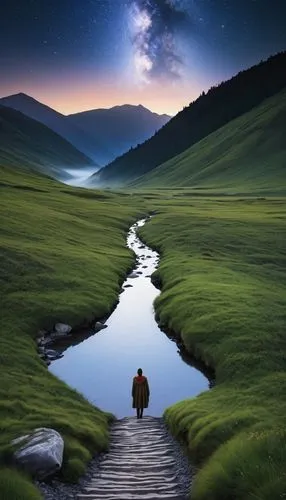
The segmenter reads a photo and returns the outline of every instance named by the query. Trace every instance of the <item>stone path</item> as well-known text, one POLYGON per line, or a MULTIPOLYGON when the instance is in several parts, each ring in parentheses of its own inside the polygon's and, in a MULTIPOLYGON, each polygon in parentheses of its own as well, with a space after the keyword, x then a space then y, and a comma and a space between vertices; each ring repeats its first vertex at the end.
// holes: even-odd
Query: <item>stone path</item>
POLYGON ((164 425, 162 419, 153 417, 144 417, 138 420, 132 417, 128 417, 117 421, 112 427, 109 451, 105 454, 85 491, 77 496, 77 500, 185 500, 186 496, 182 491, 182 487, 177 470, 177 458, 175 446, 164 425))

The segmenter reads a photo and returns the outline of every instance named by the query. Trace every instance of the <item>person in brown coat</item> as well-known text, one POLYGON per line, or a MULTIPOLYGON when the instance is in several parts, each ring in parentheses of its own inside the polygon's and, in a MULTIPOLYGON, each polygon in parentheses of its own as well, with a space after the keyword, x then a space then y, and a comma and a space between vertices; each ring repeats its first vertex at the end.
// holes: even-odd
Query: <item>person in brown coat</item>
POLYGON ((133 408, 136 408, 137 414, 137 419, 143 418, 143 409, 148 407, 149 401, 149 397, 150 393, 149 388, 147 377, 142 375, 142 370, 140 367, 137 372, 138 375, 133 378, 132 392, 133 404, 133 408))

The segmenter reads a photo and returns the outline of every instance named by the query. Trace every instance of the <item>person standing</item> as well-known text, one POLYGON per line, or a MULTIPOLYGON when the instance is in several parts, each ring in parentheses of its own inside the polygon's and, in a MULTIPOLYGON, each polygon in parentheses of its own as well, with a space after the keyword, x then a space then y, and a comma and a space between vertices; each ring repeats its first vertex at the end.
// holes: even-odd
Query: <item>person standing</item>
POLYGON ((147 377, 144 376, 141 367, 137 371, 137 375, 133 379, 132 392, 133 404, 133 408, 136 408, 137 414, 137 419, 142 419, 143 415, 144 408, 148 408, 150 391, 149 392, 149 387, 147 377))

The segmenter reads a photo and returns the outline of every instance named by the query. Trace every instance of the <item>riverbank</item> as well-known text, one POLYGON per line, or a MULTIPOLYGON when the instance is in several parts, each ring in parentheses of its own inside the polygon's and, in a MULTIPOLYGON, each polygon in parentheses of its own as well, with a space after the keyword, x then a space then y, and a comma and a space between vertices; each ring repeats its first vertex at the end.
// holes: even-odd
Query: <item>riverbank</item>
MULTIPOLYGON (((92 455, 107 448, 111 416, 90 405, 81 395, 50 374, 37 355, 35 337, 40 328, 50 329, 55 322, 77 325, 84 319, 100 318, 111 311, 118 299, 121 283, 135 259, 125 245, 127 229, 140 214, 152 209, 159 210, 155 219, 141 230, 144 240, 161 253, 159 276, 162 293, 156 302, 156 311, 160 322, 168 329, 180 336, 186 349, 215 369, 217 387, 191 400, 183 401, 168 409, 164 417, 174 435, 185 442, 191 457, 201 468, 193 484, 192 500, 209 500, 210 490, 213 500, 235 500, 281 498, 286 488, 284 471, 286 460, 285 437, 285 416, 286 412, 284 342, 285 320, 285 199, 239 199, 224 197, 201 198, 185 192, 150 193, 137 195, 117 194, 69 188, 47 179, 14 171, 5 171, 5 180, 2 184, 3 222, 3 307, 0 354, 1 360, 0 416, 2 428, 0 439, 0 468, 11 459, 10 440, 37 426, 50 426, 60 431, 65 441, 63 480, 78 480, 92 455)), ((37 500, 41 497, 18 472, 0 469, 0 492, 14 500, 37 500)))
POLYGON ((186 443, 191 459, 201 467, 192 488, 192 500, 209 500, 211 491, 211 500, 256 498, 260 500, 277 499, 286 492, 285 475, 286 451, 285 444, 286 384, 285 375, 284 340, 286 299, 285 242, 285 221, 286 211, 284 199, 238 199, 225 197, 210 200, 188 197, 173 196, 170 190, 167 199, 153 200, 160 212, 141 232, 144 241, 160 251, 161 259, 158 274, 163 291, 155 303, 156 315, 164 326, 181 335, 184 344, 189 351, 216 370, 216 387, 192 400, 185 400, 168 409, 165 414, 166 423, 176 437, 186 443))
MULTIPOLYGON (((39 330, 43 328, 49 331, 56 322, 78 325, 82 320, 103 317, 111 311, 118 299, 121 283, 134 261, 133 255, 126 247, 126 236, 129 226, 145 210, 139 199, 125 195, 84 190, 64 186, 47 178, 10 169, 1 169, 2 179, 1 190, 2 218, 2 278, 0 355, 1 359, 0 417, 1 421, 0 452, 0 468, 8 465, 11 456, 10 445, 11 440, 36 427, 52 427, 61 433, 65 441, 65 451, 62 475, 65 480, 75 480, 85 471, 85 465, 95 453, 106 449, 108 444, 109 424, 112 420, 111 416, 88 403, 85 398, 52 375, 38 356, 35 339, 39 330)), ((11 471, 7 486, 6 474, 0 474, 0 492, 5 491, 6 497, 16 499, 19 492, 21 500, 31 500, 31 491, 18 473, 11 471)))
POLYGON ((105 323, 106 330, 87 338, 79 345, 72 344, 64 353, 63 358, 53 361, 49 369, 59 378, 82 393, 89 401, 121 418, 134 415, 129 399, 131 378, 136 372, 136 367, 141 366, 148 377, 152 395, 147 414, 160 418, 166 407, 182 399, 195 396, 208 388, 208 381, 189 359, 184 362, 186 358, 178 355, 178 346, 169 340, 157 325, 154 316, 153 303, 159 292, 151 282, 150 276, 158 266, 159 255, 143 243, 137 236, 136 231, 145 224, 146 218, 132 225, 128 233, 127 245, 136 254, 136 265, 126 278, 118 305, 105 323), (172 366, 172 374, 165 371, 166 364, 172 366), (116 369, 116 385, 113 375, 116 369), (166 392, 166 387, 173 388, 166 392))

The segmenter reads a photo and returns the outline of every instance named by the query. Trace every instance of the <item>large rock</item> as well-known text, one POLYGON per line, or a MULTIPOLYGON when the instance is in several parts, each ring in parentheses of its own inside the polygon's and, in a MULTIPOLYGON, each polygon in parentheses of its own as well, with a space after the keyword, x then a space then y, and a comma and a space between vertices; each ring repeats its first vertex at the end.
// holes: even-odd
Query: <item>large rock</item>
POLYGON ((16 439, 12 441, 12 445, 16 446, 17 448, 14 454, 15 459, 18 465, 23 468, 35 477, 42 479, 55 473, 61 468, 62 464, 64 446, 64 442, 60 434, 55 430, 47 428, 38 428, 31 433, 16 439))
POLYGON ((54 325, 54 329, 56 333, 60 335, 69 334, 73 328, 69 325, 61 323, 58 323, 54 325))

